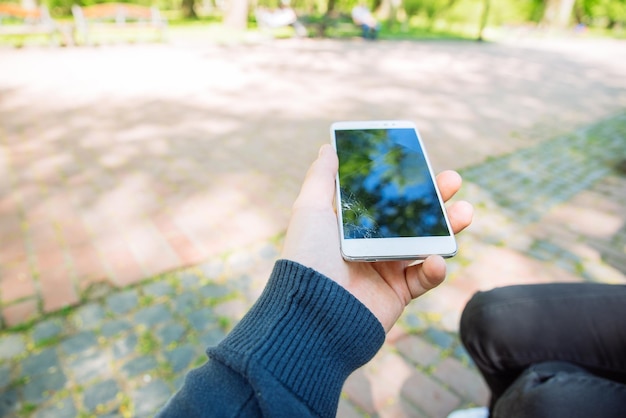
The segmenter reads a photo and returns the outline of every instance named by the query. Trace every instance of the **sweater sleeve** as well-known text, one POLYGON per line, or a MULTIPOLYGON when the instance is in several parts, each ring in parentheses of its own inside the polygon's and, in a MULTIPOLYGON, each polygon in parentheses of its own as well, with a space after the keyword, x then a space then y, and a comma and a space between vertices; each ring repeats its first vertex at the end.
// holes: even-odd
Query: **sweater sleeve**
POLYGON ((342 387, 347 377, 355 370, 370 360, 382 346, 385 336, 382 325, 367 308, 352 295, 333 281, 313 270, 291 261, 279 260, 262 295, 231 333, 217 347, 207 350, 210 359, 205 365, 189 373, 182 388, 168 403, 160 413, 161 417, 232 416, 303 417, 310 416, 335 417, 342 387))

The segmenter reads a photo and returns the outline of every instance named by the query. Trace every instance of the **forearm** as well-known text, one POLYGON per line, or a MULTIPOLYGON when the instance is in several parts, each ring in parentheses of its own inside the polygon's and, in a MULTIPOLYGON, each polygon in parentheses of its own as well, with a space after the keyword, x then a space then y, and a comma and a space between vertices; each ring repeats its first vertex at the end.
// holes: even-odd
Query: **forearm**
POLYGON ((384 330, 372 313, 347 291, 326 277, 297 263, 281 260, 276 265, 266 288, 257 302, 241 321, 219 346, 208 350, 211 359, 208 364, 190 373, 183 388, 163 411, 163 416, 178 416, 181 409, 185 407, 184 416, 197 415, 222 416, 223 411, 228 415, 302 416, 335 416, 342 385, 351 372, 371 359, 384 341, 384 330), (222 407, 230 408, 229 412, 215 409, 224 397, 235 397, 222 407))

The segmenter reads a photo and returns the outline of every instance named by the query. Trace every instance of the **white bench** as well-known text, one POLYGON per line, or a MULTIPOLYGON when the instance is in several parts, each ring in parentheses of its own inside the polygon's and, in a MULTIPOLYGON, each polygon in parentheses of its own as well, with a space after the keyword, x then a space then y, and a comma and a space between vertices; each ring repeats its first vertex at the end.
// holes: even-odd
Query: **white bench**
POLYGON ((27 9, 11 3, 0 3, 0 36, 10 36, 22 38, 27 36, 36 35, 44 35, 49 37, 51 43, 54 43, 55 37, 60 36, 63 42, 67 42, 66 36, 62 31, 60 26, 51 18, 47 8, 44 6, 34 9, 27 9))
POLYGON ((95 5, 83 7, 75 5, 71 8, 74 19, 76 34, 81 36, 83 44, 91 44, 94 32, 118 30, 131 31, 153 31, 156 35, 159 41, 164 40, 167 28, 167 20, 161 14, 158 8, 154 7, 147 7, 123 3, 104 3, 95 5))
POLYGON ((299 20, 294 10, 287 7, 271 10, 260 7, 255 10, 255 17, 259 28, 263 31, 271 33, 272 29, 292 26, 297 37, 307 37, 307 30, 303 24, 299 20))

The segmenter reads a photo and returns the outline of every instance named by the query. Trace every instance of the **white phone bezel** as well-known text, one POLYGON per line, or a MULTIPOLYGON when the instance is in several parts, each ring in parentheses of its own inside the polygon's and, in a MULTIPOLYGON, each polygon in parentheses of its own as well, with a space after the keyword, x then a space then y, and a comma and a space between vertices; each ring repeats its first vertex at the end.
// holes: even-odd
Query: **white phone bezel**
POLYGON ((431 255, 436 254, 445 257, 453 257, 457 251, 457 244, 449 222, 446 210, 435 180, 429 159, 416 126, 413 122, 402 120, 382 120, 380 121, 343 121, 333 123, 330 128, 332 145, 337 150, 335 131, 340 130, 408 128, 414 129, 419 143, 422 150, 442 209, 449 234, 448 236, 425 237, 376 238, 344 239, 341 205, 341 197, 339 172, 336 179, 336 203, 341 250, 343 258, 350 261, 366 261, 370 262, 392 260, 421 260, 431 255))

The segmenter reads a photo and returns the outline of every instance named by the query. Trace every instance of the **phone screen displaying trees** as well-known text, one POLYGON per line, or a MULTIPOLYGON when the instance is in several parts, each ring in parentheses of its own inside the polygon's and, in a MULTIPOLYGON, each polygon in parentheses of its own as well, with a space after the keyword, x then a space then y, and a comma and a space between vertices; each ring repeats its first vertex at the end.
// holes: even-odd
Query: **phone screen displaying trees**
POLYGON ((340 195, 344 235, 345 239, 443 236, 450 235, 426 160, 415 130, 402 128, 395 129, 340 130, 334 131, 339 162, 340 195))

